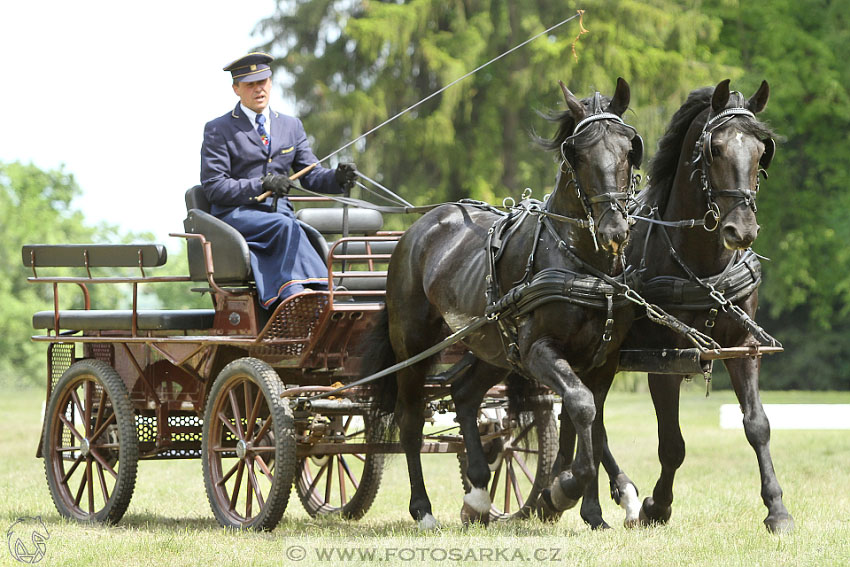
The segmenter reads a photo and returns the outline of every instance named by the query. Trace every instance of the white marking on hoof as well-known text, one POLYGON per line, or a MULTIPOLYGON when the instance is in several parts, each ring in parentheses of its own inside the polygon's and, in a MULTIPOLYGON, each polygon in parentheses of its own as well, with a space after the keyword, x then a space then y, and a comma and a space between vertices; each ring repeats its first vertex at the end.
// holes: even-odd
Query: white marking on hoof
POLYGON ((419 522, 418 526, 420 530, 425 531, 429 531, 440 527, 434 516, 429 513, 421 520, 419 522))
POLYGON ((624 522, 624 526, 628 528, 639 526, 639 517, 641 505, 636 488, 633 484, 629 483, 620 489, 620 506, 625 510, 626 514, 624 522))
POLYGON ((491 506, 491 501, 489 495, 485 489, 481 488, 472 488, 470 492, 464 495, 463 499, 464 503, 480 514, 489 513, 491 506))
POLYGON ((559 511, 563 511, 573 507, 577 504, 577 500, 573 500, 566 495, 561 488, 559 479, 555 478, 550 488, 550 496, 553 506, 559 511))

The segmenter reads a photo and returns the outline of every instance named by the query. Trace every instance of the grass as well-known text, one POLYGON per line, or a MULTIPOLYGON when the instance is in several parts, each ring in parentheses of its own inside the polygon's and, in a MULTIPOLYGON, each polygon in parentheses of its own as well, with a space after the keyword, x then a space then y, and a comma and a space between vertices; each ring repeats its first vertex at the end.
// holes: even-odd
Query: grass
MULTIPOLYGON (((293 493, 283 522, 272 534, 236 533, 223 530, 214 521, 204 492, 200 461, 141 462, 134 496, 127 514, 117 527, 73 524, 60 519, 50 499, 41 460, 35 458, 43 393, 37 391, 7 392, 0 400, 2 423, 0 447, 0 528, 6 529, 19 517, 41 517, 50 533, 43 565, 175 566, 190 565, 303 565, 371 563, 433 565, 551 564, 625 566, 753 566, 850 565, 850 431, 773 431, 771 448, 786 504, 798 523, 795 533, 779 537, 768 534, 761 524, 766 512, 760 500, 756 459, 741 430, 719 429, 719 405, 736 401, 730 392, 715 392, 706 400, 700 380, 683 388, 681 419, 689 454, 676 479, 673 515, 668 526, 630 530, 622 528, 622 512, 606 496, 602 500, 604 516, 615 529, 593 533, 583 524, 575 508, 554 525, 530 521, 464 529, 458 520, 462 491, 454 455, 423 455, 427 483, 441 531, 419 534, 407 512, 408 486, 403 458, 390 459, 376 503, 361 522, 348 522, 334 518, 310 519, 293 493)), ((658 474, 654 412, 647 394, 611 393, 605 414, 613 452, 644 495, 649 494, 658 474)), ((764 403, 850 403, 850 393, 764 392, 764 403)), ((17 565, 7 550, 0 550, 0 565, 17 565)), ((607 494, 607 481, 600 482, 601 495, 607 494)))

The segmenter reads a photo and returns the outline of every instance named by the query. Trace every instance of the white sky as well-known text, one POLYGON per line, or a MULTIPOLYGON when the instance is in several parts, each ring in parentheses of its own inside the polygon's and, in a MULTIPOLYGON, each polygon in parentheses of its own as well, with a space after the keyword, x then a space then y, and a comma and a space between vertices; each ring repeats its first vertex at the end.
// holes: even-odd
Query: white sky
MULTIPOLYGON (((174 252, 180 244, 167 233, 181 231, 185 215, 184 190, 198 183, 203 126, 206 122, 229 111, 237 103, 225 65, 262 43, 263 37, 251 34, 257 22, 275 12, 275 0, 150 0, 143 2, 92 0, 4 0, 0 6, 0 66, 3 76, 0 92, 0 162, 30 162, 45 170, 65 165, 65 171, 74 175, 84 195, 73 203, 92 225, 103 220, 127 230, 152 232, 174 252)), ((292 112, 283 102, 279 86, 273 90, 271 106, 279 111, 292 112)))

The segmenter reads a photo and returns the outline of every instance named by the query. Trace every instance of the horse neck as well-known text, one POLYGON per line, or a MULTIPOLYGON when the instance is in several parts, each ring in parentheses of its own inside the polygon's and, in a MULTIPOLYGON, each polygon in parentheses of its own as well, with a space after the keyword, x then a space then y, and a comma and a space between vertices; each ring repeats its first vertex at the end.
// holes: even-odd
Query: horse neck
MULTIPOLYGON (((621 270, 621 264, 618 258, 596 246, 594 237, 590 229, 584 227, 580 227, 568 222, 553 220, 552 225, 562 241, 567 243, 575 255, 598 270, 610 275, 618 274, 621 270)), ((547 211, 562 216, 585 220, 587 215, 577 193, 575 173, 570 169, 564 170, 562 165, 554 191, 550 196, 546 204, 547 211)), ((543 238, 551 238, 548 234, 543 238)))
MULTIPOLYGON (((677 254, 696 275, 703 277, 717 274, 727 266, 735 253, 725 248, 719 230, 708 231, 701 227, 692 228, 666 228, 667 233, 677 254)), ((668 221, 677 221, 687 219, 704 219, 708 211, 708 198, 701 185, 699 174, 693 174, 693 168, 690 164, 691 155, 685 156, 683 152, 662 219, 668 221)), ((715 221, 709 216, 706 222, 710 225, 715 221)), ((667 247, 665 240, 661 246, 667 247)))

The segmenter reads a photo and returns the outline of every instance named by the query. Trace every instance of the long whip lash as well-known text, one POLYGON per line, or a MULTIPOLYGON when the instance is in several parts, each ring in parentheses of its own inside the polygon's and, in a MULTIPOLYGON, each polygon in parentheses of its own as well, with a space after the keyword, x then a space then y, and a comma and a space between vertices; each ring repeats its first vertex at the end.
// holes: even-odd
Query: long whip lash
POLYGON ((584 10, 578 10, 576 14, 562 21, 539 33, 521 43, 453 81, 416 103, 393 116, 320 160, 319 163, 326 161, 335 155, 403 115, 436 96, 440 94, 449 88, 493 63, 519 49, 538 38, 575 19, 583 14, 584 10))

